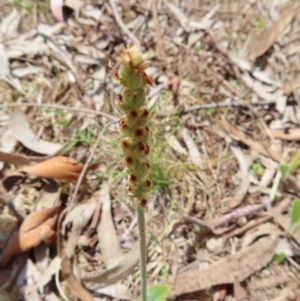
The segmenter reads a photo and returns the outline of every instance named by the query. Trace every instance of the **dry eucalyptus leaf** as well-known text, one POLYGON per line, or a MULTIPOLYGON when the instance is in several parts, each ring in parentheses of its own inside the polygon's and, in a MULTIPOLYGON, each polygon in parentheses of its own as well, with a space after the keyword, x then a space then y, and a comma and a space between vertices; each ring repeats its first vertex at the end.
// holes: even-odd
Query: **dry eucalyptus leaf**
POLYGON ((86 226, 90 220, 95 210, 96 206, 96 202, 93 197, 85 204, 81 204, 73 208, 67 215, 63 222, 62 229, 66 229, 66 225, 70 223, 72 224, 72 228, 66 244, 64 250, 67 257, 70 258, 73 256, 79 238, 83 230, 86 226))
POLYGON ((245 249, 236 253, 223 258, 206 269, 192 270, 179 274, 168 282, 172 287, 169 297, 171 298, 183 294, 202 290, 213 286, 222 284, 233 283, 236 281, 243 281, 267 265, 272 259, 274 255, 278 236, 274 235, 275 236, 266 237, 262 238, 257 242, 245 249))
POLYGON ((118 236, 117 236, 112 216, 111 211, 111 207, 110 192, 108 183, 104 183, 99 193, 99 199, 101 200, 102 204, 101 220, 99 225, 97 228, 97 232, 100 245, 100 249, 105 261, 107 269, 109 269, 114 266, 116 266, 118 262, 123 256, 123 254, 120 245, 118 236))
POLYGON ((277 21, 271 26, 262 31, 256 38, 249 55, 249 59, 254 59, 264 54, 274 43, 285 28, 292 20, 295 15, 299 12, 299 7, 291 7, 282 12, 282 13, 278 21, 277 21))
POLYGON ((20 142, 26 147, 31 150, 37 153, 47 155, 53 155, 58 152, 63 148, 63 145, 42 140, 36 137, 30 128, 29 124, 21 110, 17 109, 10 114, 10 119, 9 126, 13 133, 16 138, 20 142))
POLYGON ((4 17, 1 21, 0 32, 7 38, 13 38, 17 36, 18 34, 18 30, 19 24, 21 20, 21 17, 17 9, 14 8, 11 12, 11 13, 4 17))
MULTIPOLYGON (((120 260, 116 266, 100 274, 97 272, 86 273, 81 276, 81 279, 85 281, 89 281, 101 284, 101 286, 107 286, 115 283, 120 280, 125 278, 133 272, 136 266, 139 262, 139 246, 137 243, 132 250, 128 253, 124 255, 122 259, 120 260)), ((148 246, 149 239, 149 235, 148 238, 147 244, 148 246)))
POLYGON ((20 83, 18 79, 13 77, 10 72, 8 58, 7 52, 3 45, 3 44, 0 43, 0 79, 3 79, 9 84, 17 90, 22 93, 24 93, 24 92, 20 83))
POLYGON ((231 197, 222 200, 221 202, 224 202, 229 201, 229 206, 230 208, 234 208, 241 204, 248 190, 250 183, 249 184, 250 175, 248 171, 249 169, 247 159, 244 154, 240 148, 231 146, 231 149, 238 161, 239 165, 239 170, 240 174, 239 176, 241 180, 240 179, 240 184, 238 189, 234 194, 234 196, 229 196, 231 197))
POLYGON ((94 299, 92 295, 84 288, 74 275, 69 261, 66 257, 63 257, 62 261, 61 262, 61 268, 62 274, 67 284, 70 291, 80 299, 78 300, 90 301, 94 301, 94 299))

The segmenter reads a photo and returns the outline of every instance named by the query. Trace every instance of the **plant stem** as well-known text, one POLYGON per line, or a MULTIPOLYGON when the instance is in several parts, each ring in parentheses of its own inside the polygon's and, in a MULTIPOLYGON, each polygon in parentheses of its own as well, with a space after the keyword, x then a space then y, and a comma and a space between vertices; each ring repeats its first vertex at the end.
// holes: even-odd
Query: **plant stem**
POLYGON ((141 288, 141 301, 147 301, 147 272, 146 268, 147 262, 147 256, 146 239, 146 235, 145 214, 145 207, 143 207, 138 204, 137 205, 137 220, 139 231, 139 236, 140 258, 140 266, 141 288))

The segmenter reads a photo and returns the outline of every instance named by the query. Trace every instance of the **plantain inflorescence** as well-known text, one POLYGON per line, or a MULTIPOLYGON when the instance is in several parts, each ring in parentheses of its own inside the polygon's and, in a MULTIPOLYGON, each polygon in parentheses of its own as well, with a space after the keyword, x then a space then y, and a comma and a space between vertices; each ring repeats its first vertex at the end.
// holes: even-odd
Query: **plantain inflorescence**
POLYGON ((147 99, 146 94, 147 85, 152 85, 152 78, 146 75, 145 70, 148 66, 148 62, 138 46, 130 46, 127 48, 121 45, 120 54, 118 58, 120 65, 114 76, 122 85, 122 89, 117 98, 116 102, 118 107, 125 115, 120 120, 119 125, 122 139, 121 146, 125 157, 124 162, 128 175, 128 184, 127 189, 130 196, 135 205, 146 207, 147 203, 147 196, 151 186, 151 182, 149 179, 150 166, 148 160, 149 151, 150 151, 149 143, 151 136, 151 132, 148 126, 149 112, 146 106, 147 99))

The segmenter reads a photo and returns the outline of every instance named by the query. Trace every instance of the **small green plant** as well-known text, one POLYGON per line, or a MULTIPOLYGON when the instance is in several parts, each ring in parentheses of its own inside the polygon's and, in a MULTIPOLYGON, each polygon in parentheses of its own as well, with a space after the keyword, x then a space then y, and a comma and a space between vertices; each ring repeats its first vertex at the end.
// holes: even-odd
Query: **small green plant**
POLYGON ((274 258, 274 261, 279 264, 283 262, 284 262, 284 261, 286 258, 286 254, 283 252, 279 252, 281 253, 276 254, 274 258))
POLYGON ((254 174, 257 176, 262 169, 262 167, 259 163, 255 163, 251 166, 253 167, 251 168, 254 174))
POLYGON ((161 269, 161 277, 163 281, 166 281, 168 277, 168 271, 169 269, 167 264, 165 263, 164 263, 161 269))
MULTIPOLYGON (((282 164, 279 165, 279 169, 281 176, 281 180, 285 180, 296 170, 300 163, 300 151, 297 152, 297 153, 290 162, 291 163, 285 164, 286 163, 282 164)), ((290 233, 294 233, 300 229, 300 199, 295 199, 292 206, 291 215, 290 226, 289 231, 290 233)))
POLYGON ((296 170, 300 163, 300 151, 298 151, 298 152, 288 164, 284 163, 279 165, 279 170, 281 174, 281 179, 284 180, 285 180, 296 170))
POLYGON ((256 20, 255 27, 257 29, 261 29, 265 27, 265 21, 263 20, 258 20, 257 22, 256 20))
POLYGON ((88 127, 88 128, 84 130, 79 132, 74 139, 72 139, 68 145, 64 148, 61 155, 68 153, 76 144, 81 143, 85 143, 89 145, 92 141, 93 135, 93 129, 92 127, 88 127))
POLYGON ((195 53, 198 54, 201 52, 202 48, 199 44, 198 46, 195 46, 195 53))
POLYGON ((147 289, 147 301, 162 301, 166 300, 167 297, 171 289, 169 286, 152 286, 147 289))
POLYGON ((28 14, 32 14, 33 11, 32 10, 31 6, 30 1, 26 0, 12 0, 13 4, 17 7, 22 8, 26 10, 28 14))
POLYGON ((300 199, 295 199, 292 206, 291 218, 290 225, 290 233, 294 233, 298 231, 300 228, 300 199))

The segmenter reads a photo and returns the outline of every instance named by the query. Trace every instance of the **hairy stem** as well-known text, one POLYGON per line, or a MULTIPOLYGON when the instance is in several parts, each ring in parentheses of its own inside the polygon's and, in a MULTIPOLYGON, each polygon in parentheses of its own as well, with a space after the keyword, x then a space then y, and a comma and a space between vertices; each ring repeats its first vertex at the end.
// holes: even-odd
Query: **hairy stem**
POLYGON ((145 214, 145 207, 140 206, 142 205, 137 204, 137 220, 139 231, 139 236, 140 258, 140 266, 141 288, 141 301, 147 301, 147 272, 146 268, 147 262, 147 256, 146 235, 145 214))

